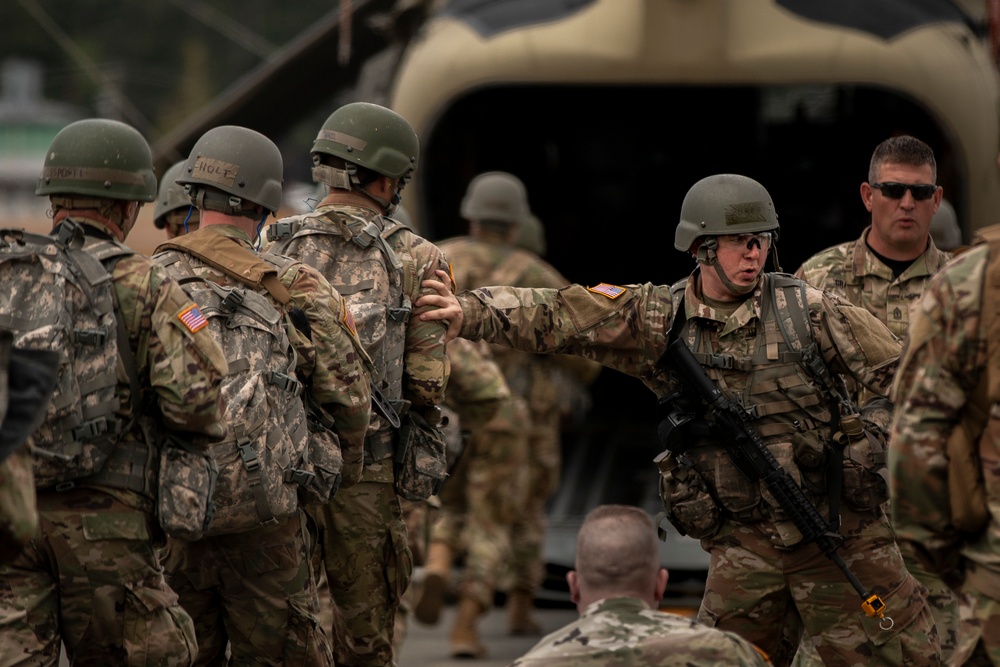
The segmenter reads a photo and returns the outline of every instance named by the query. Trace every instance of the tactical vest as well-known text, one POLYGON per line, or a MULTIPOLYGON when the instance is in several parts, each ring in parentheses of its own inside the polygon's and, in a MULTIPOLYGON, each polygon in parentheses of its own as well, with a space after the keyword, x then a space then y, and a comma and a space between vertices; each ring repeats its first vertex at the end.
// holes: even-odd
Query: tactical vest
MULTIPOLYGON (((838 424, 832 378, 825 366, 812 331, 804 283, 790 275, 770 273, 764 276, 761 319, 755 331, 748 330, 749 354, 741 356, 720 352, 717 328, 697 325, 686 319, 678 334, 718 387, 741 404, 753 420, 756 429, 780 465, 796 480, 817 507, 826 506, 831 465, 836 471, 835 482, 840 485, 843 465, 843 495, 850 505, 871 510, 885 500, 871 488, 885 483, 870 479, 869 474, 885 467, 885 452, 853 451, 850 445, 845 453, 832 446, 838 424), (854 470, 855 458, 862 470, 854 470)), ((702 440, 682 453, 683 467, 694 469, 703 480, 710 495, 727 517, 744 522, 770 521, 778 533, 771 536, 778 545, 790 546, 796 543, 797 530, 763 483, 745 478, 722 451, 725 444, 702 440)), ((684 307, 682 301, 687 283, 684 279, 670 288, 674 312, 684 307)))
POLYGON ((141 393, 127 332, 121 319, 111 273, 117 261, 134 252, 119 242, 85 236, 85 226, 68 218, 58 226, 58 237, 31 234, 18 230, 5 230, 0 245, 0 267, 7 285, 0 303, 0 325, 15 331, 15 344, 25 348, 50 349, 60 354, 59 379, 44 422, 29 440, 33 453, 34 474, 38 488, 68 489, 85 482, 148 493, 154 484, 155 467, 151 465, 152 451, 148 443, 129 440, 120 445, 121 435, 133 427, 132 421, 124 422, 119 401, 117 369, 121 363, 130 378, 130 408, 124 419, 134 420, 139 418, 141 393))
POLYGON ((159 247, 164 250, 153 257, 177 280, 200 309, 206 325, 227 355, 228 370, 221 387, 229 433, 225 440, 211 445, 211 452, 220 469, 213 495, 215 515, 203 533, 207 536, 240 533, 293 515, 297 511, 299 487, 309 487, 315 476, 307 466, 310 439, 302 396, 303 387, 296 377, 297 355, 287 336, 284 315, 262 292, 269 293, 282 306, 291 299, 271 264, 230 239, 220 236, 184 236, 159 247), (189 255, 200 259, 211 269, 218 270, 232 279, 229 286, 214 281, 190 264, 189 255))
MULTIPOLYGON (((413 307, 411 296, 417 287, 415 259, 408 252, 395 249, 390 241, 393 235, 408 227, 390 218, 371 219, 328 207, 324 207, 313 213, 284 219, 269 225, 267 231, 270 252, 293 257, 322 271, 330 283, 344 298, 357 326, 357 333, 375 368, 374 385, 398 412, 404 411, 407 403, 401 398, 406 327, 413 307), (335 249, 315 257, 301 250, 297 242, 310 237, 327 237, 335 249)), ((366 464, 392 456, 398 432, 384 416, 374 410, 366 438, 365 455, 366 464)))

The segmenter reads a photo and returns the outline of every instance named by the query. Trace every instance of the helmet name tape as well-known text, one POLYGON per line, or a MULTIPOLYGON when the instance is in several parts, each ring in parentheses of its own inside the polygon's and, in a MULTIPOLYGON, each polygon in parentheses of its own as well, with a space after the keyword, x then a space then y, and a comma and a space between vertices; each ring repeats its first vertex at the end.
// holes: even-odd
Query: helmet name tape
POLYGON ((195 161, 192 172, 193 177, 228 187, 232 186, 239 170, 240 166, 220 160, 202 156, 198 156, 195 161))
POLYGON ((120 170, 103 168, 91 168, 68 166, 47 166, 42 169, 41 175, 42 179, 76 180, 87 181, 108 181, 121 184, 144 185, 144 175, 120 170))
POLYGON ((359 138, 340 132, 331 130, 321 129, 318 134, 317 140, 324 140, 339 143, 357 150, 364 150, 368 142, 359 138))
POLYGON ((767 222, 768 219, 765 212, 767 205, 763 202, 746 202, 727 205, 724 208, 724 217, 726 225, 742 225, 767 222))

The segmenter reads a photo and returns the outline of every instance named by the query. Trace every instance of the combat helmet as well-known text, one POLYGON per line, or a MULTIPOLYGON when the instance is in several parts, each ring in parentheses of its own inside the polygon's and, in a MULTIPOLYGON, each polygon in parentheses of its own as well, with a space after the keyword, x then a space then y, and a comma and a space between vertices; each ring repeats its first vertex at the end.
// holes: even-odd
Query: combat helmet
POLYGON ((166 226, 166 218, 167 214, 179 209, 191 207, 192 203, 184 187, 175 182, 180 177, 185 161, 180 161, 169 167, 162 177, 154 206, 153 219, 155 227, 163 230, 166 226))
POLYGON ((534 253, 540 257, 544 257, 547 251, 547 247, 544 230, 541 220, 535 214, 529 213, 522 221, 519 227, 517 235, 514 242, 516 246, 520 247, 534 253))
MULTIPOLYGON (((699 238, 706 237, 704 242, 698 246, 696 258, 699 263, 714 267, 717 274, 730 290, 737 294, 749 293, 755 286, 740 286, 733 283, 722 269, 717 260, 718 236, 771 232, 776 241, 779 229, 778 219, 772 199, 766 189, 758 182, 748 177, 736 174, 718 174, 701 179, 689 189, 682 203, 679 223, 675 232, 675 248, 683 252, 690 252, 699 238)), ((777 268, 776 245, 773 241, 767 250, 777 268)))
POLYGON ((251 206, 245 206, 244 202, 258 204, 271 213, 276 213, 282 202, 283 158, 276 145, 264 135, 248 128, 236 126, 220 126, 207 131, 195 144, 176 181, 185 187, 191 199, 199 209, 219 211, 228 215, 241 215, 255 219, 257 215, 251 206))
POLYGON ((460 207, 460 215, 467 220, 492 221, 519 224, 530 214, 526 188, 521 180, 509 173, 500 171, 480 173, 470 181, 460 207))
POLYGON ((683 252, 690 251, 695 241, 702 236, 711 236, 771 231, 777 234, 779 226, 773 202, 766 189, 758 182, 745 176, 734 174, 719 174, 704 178, 693 185, 686 194, 681 207, 680 220, 675 233, 675 248, 683 252))
POLYGON ((419 155, 419 141, 412 127, 402 116, 387 108, 371 103, 357 102, 342 106, 331 114, 320 129, 311 151, 314 163, 313 175, 314 180, 336 188, 348 189, 361 184, 352 169, 342 170, 321 163, 320 156, 324 154, 341 158, 350 165, 357 165, 389 178, 406 180, 416 167, 419 155))
POLYGON ((942 199, 937 212, 933 216, 930 223, 929 232, 936 246, 941 250, 952 251, 962 245, 962 236, 954 208, 946 199, 942 199))
POLYGON ((58 132, 52 141, 46 154, 35 192, 36 195, 80 195, 128 201, 149 202, 155 199, 157 184, 153 169, 151 152, 147 142, 137 130, 122 122, 106 119, 85 119, 71 123, 58 132))

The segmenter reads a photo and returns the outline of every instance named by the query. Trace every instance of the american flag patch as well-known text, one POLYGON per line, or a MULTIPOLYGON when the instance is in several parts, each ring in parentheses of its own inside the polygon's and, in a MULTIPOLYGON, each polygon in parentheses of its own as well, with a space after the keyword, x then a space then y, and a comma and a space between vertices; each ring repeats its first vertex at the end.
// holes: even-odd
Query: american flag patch
POLYGON ((356 329, 356 325, 352 314, 349 308, 345 304, 345 312, 344 316, 343 321, 345 325, 350 331, 353 335, 357 335, 356 329))
POLYGON ((595 286, 586 288, 590 291, 605 296, 610 299, 614 299, 622 295, 626 290, 626 288, 605 283, 601 283, 595 286))
POLYGON ((179 313, 178 318, 191 333, 194 333, 208 325, 208 321, 201 312, 196 305, 192 305, 179 313))

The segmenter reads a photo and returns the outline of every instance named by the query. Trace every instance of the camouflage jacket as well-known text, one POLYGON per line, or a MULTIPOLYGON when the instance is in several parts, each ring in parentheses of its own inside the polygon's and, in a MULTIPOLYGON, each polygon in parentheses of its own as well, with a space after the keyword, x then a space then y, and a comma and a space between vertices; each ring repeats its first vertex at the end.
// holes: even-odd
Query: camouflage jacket
POLYGON ((447 352, 451 367, 448 390, 445 404, 458 414, 462 429, 469 430, 480 427, 492 418, 497 411, 502 401, 509 399, 511 394, 502 372, 492 358, 489 347, 484 343, 477 343, 461 338, 456 338, 448 343, 447 352))
POLYGON ((895 279, 891 270, 868 247, 866 240, 871 228, 867 227, 862 233, 859 239, 834 246, 814 255, 803 263, 795 275, 815 286, 842 297, 857 306, 865 308, 880 320, 901 340, 905 338, 909 325, 909 309, 920 297, 928 280, 952 257, 949 253, 939 250, 929 237, 926 251, 895 279))
MULTIPOLYGON (((363 239, 363 232, 371 225, 381 233, 387 229, 387 221, 362 197, 353 193, 337 192, 326 197, 313 213, 276 223, 294 222, 297 227, 318 228, 325 232, 300 235, 278 241, 269 247, 318 269, 344 298, 353 315, 361 343, 374 364, 376 384, 389 399, 410 401, 416 408, 436 405, 443 401, 449 370, 444 341, 446 325, 438 321, 421 321, 418 316, 426 309, 414 309, 411 304, 421 295, 421 280, 437 278, 435 270, 450 270, 445 256, 435 245, 402 227, 364 247, 353 239, 363 239), (397 348, 392 330, 396 325, 404 328, 402 345, 397 348)), ((373 412, 368 435, 388 430, 388 422, 373 412)))
POLYGON ((611 667, 621 665, 641 665, 663 667, 686 667, 690 665, 722 665, 742 667, 771 665, 753 645, 735 634, 703 626, 695 620, 655 610, 639 598, 611 597, 593 603, 582 612, 579 619, 545 637, 522 657, 514 661, 510 667, 527 667, 532 665, 611 667))
POLYGON ((988 245, 970 248, 940 271, 930 282, 913 315, 908 341, 893 387, 893 397, 897 405, 890 438, 889 461, 893 521, 898 539, 919 547, 915 550, 927 558, 920 564, 937 575, 955 570, 959 553, 1000 591, 1000 518, 996 500, 1000 495, 1000 469, 997 459, 1000 413, 994 403, 981 452, 984 480, 991 515, 985 533, 970 539, 960 534, 951 523, 946 442, 953 429, 960 427, 962 412, 981 379, 987 364, 987 346, 983 331, 984 312, 983 299, 984 274, 988 263, 988 245))
MULTIPOLYGON (((603 284, 590 288, 574 284, 559 290, 486 286, 457 295, 465 315, 461 336, 540 353, 560 352, 581 356, 642 380, 660 398, 668 391, 668 380, 655 366, 665 347, 673 314, 670 286, 646 284, 621 287, 603 284)), ((813 331, 822 357, 831 372, 849 375, 882 397, 888 392, 899 353, 899 344, 871 314, 819 289, 805 288, 813 331)), ((701 301, 697 270, 687 284, 685 295, 685 316, 699 327, 717 329, 723 352, 745 355, 753 339, 747 337, 761 319, 762 285, 728 319, 701 301)), ((740 386, 743 371, 731 370, 722 373, 729 386, 740 386)))
MULTIPOLYGON (((493 285, 508 285, 516 287, 561 288, 569 284, 568 280, 546 261, 534 254, 506 243, 491 241, 489 235, 481 239, 467 236, 444 240, 439 245, 456 267, 454 277, 459 289, 469 289, 493 285)), ((557 367, 570 377, 595 373, 591 367, 580 367, 579 361, 561 357, 542 358, 496 346, 493 353, 507 380, 512 392, 527 399, 532 413, 537 416, 551 413, 557 407, 558 391, 553 375, 557 367)))
MULTIPOLYGON (((357 479, 361 470, 348 470, 350 465, 360 465, 362 460, 352 453, 363 454, 364 438, 370 418, 370 376, 374 371, 357 335, 352 318, 343 298, 316 269, 297 261, 291 261, 287 268, 279 269, 278 276, 291 298, 284 308, 265 292, 276 308, 285 313, 286 330, 297 356, 296 373, 314 398, 334 418, 336 430, 345 459, 344 479, 357 479), (308 336, 293 325, 288 313, 294 309, 302 310, 308 323, 308 336)), ((253 253, 253 245, 248 235, 238 227, 227 225, 210 225, 184 236, 185 243, 213 236, 222 236, 253 253)), ((234 280, 188 253, 190 266, 200 275, 209 275, 213 281, 223 285, 231 285, 234 280)), ((155 250, 159 252, 166 247, 162 245, 155 250)))
MULTIPOLYGON (((112 453, 102 472, 132 475, 135 456, 127 453, 148 448, 145 434, 164 428, 183 433, 187 439, 202 440, 206 442, 221 440, 226 434, 219 388, 227 367, 225 356, 206 329, 192 333, 178 316, 194 305, 177 283, 167 275, 164 269, 145 256, 135 254, 119 259, 111 273, 118 302, 118 314, 126 330, 142 393, 140 405, 148 399, 156 406, 153 412, 143 411, 138 419, 132 420, 129 380, 119 371, 120 416, 123 422, 132 424, 112 453)), ((102 491, 113 493, 124 501, 145 511, 152 511, 156 469, 147 465, 145 491, 135 492, 101 487, 102 491)), ((95 229, 101 234, 113 236, 101 222, 81 216, 72 216, 75 220, 95 229)))

